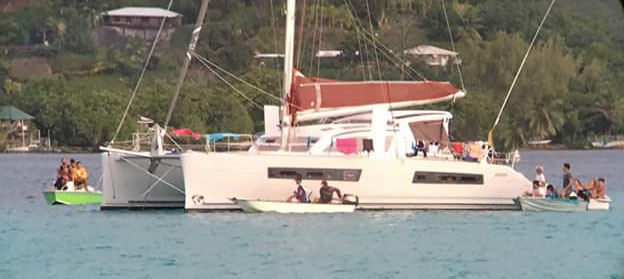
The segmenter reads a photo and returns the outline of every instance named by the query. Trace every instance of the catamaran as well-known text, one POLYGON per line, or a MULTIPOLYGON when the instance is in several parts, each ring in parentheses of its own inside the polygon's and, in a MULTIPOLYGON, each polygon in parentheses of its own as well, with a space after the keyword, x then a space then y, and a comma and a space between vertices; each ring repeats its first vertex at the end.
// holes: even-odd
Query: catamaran
MULTIPOLYGON (((252 147, 247 153, 184 152, 180 156, 186 198, 185 210, 240 209, 240 205, 230 201, 231 196, 245 200, 284 201, 294 188, 293 178, 300 174, 309 189, 322 180, 327 180, 333 186, 359 197, 358 208, 367 209, 517 209, 514 199, 530 188, 530 182, 521 174, 512 168, 515 158, 504 160, 508 165, 484 157, 475 162, 457 160, 448 152, 425 158, 408 156, 416 139, 442 142, 440 150, 447 150, 449 113, 436 111, 400 111, 396 109, 453 100, 463 97, 464 93, 448 82, 424 81, 340 81, 300 75, 293 67, 294 42, 295 0, 287 0, 283 101, 278 122, 278 137, 273 136, 269 126, 257 143, 273 143, 272 149, 265 146, 252 147), (307 124, 322 119, 325 123, 307 124)), ((265 118, 265 124, 275 122, 265 118)))
MULTIPOLYGON (((102 155, 104 193, 102 208, 119 207, 178 207, 182 205, 188 210, 242 209, 229 198, 235 197, 244 200, 283 201, 290 195, 294 187, 293 178, 300 174, 308 187, 314 189, 321 180, 327 180, 333 186, 359 197, 358 208, 369 209, 519 209, 514 199, 530 189, 530 182, 512 167, 519 157, 513 154, 501 159, 488 156, 488 144, 482 143, 481 155, 473 161, 458 160, 449 149, 449 122, 453 115, 445 111, 399 110, 410 107, 455 100, 464 97, 465 93, 448 82, 428 81, 341 81, 303 75, 293 68, 294 42, 295 0, 287 0, 283 88, 282 106, 265 106, 265 132, 247 152, 233 152, 189 151, 181 153, 166 153, 162 146, 165 133, 155 124, 151 152, 135 152, 105 147, 102 155), (438 151, 427 157, 413 156, 414 144, 417 140, 439 143, 438 151)), ((203 0, 176 92, 176 97, 187 66, 193 55, 208 3, 203 0)), ((167 120, 175 103, 174 97, 167 120)))

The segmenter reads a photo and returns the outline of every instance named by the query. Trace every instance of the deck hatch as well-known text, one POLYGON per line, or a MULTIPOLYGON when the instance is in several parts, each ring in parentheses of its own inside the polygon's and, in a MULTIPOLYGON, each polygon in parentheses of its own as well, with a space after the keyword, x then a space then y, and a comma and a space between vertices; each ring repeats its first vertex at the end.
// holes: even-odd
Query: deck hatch
POLYGON ((458 173, 444 172, 415 172, 413 178, 412 183, 423 184, 467 184, 480 185, 484 184, 483 174, 458 173))

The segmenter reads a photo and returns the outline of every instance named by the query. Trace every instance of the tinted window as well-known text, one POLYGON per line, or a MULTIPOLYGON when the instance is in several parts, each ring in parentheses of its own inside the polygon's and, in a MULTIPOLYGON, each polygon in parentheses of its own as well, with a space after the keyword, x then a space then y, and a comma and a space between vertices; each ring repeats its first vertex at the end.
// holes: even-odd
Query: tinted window
POLYGON ((322 179, 333 181, 359 181, 362 171, 359 169, 335 169, 313 168, 290 168, 270 167, 268 170, 268 177, 278 179, 294 179, 297 175, 301 175, 304 180, 324 180, 322 179))
POLYGON ((443 172, 415 172, 412 181, 413 183, 432 184, 476 184, 480 185, 484 183, 483 176, 482 174, 451 173, 443 172))

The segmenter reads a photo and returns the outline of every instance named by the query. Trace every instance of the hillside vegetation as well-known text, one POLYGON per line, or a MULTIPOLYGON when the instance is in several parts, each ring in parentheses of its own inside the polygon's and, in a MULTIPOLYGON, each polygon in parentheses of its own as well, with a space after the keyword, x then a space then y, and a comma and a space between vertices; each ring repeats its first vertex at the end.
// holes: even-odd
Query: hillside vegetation
MULTIPOLYGON (((97 16, 100 12, 124 6, 147 6, 166 7, 168 0, 116 0, 82 1, 33 1, 32 6, 0 15, 0 45, 37 45, 47 41, 49 45, 36 47, 29 55, 47 57, 54 74, 42 79, 18 80, 9 76, 10 59, 17 55, 9 51, 0 54, 0 105, 13 104, 35 116, 37 128, 50 131, 59 144, 95 146, 109 141, 130 97, 149 47, 140 40, 132 40, 122 49, 100 47, 92 43, 91 32, 98 23, 97 16)), ((614 0, 561 0, 556 3, 532 52, 494 135, 498 146, 509 149, 525 146, 530 139, 548 139, 573 147, 584 147, 595 135, 624 134, 624 12, 619 2, 614 0)), ((403 50, 423 44, 452 49, 441 0, 299 0, 297 46, 296 67, 304 74, 344 80, 384 79, 389 80, 447 80, 462 88, 456 66, 432 67, 419 60, 404 56, 403 50), (320 49, 340 49, 345 54, 338 58, 317 60, 313 55, 320 49), (403 62, 410 62, 410 67, 402 66, 403 62)), ((455 117, 452 127, 453 138, 459 140, 485 139, 531 39, 550 1, 542 0, 446 0, 446 4, 451 30, 462 61, 461 70, 467 96, 455 102, 426 107, 451 111, 455 117)), ((274 61, 261 62, 253 58, 255 52, 275 53, 283 50, 283 0, 211 0, 197 52, 247 81, 279 97, 281 67, 274 61)), ((250 133, 263 131, 262 110, 255 104, 279 104, 276 100, 224 75, 245 97, 240 95, 199 63, 194 62, 175 110, 172 126, 204 132, 228 131, 250 133)), ((177 0, 171 9, 184 15, 184 25, 178 28, 169 48, 158 47, 119 138, 127 139, 135 128, 134 123, 139 116, 146 116, 162 123, 172 96, 175 81, 200 1, 177 0)))

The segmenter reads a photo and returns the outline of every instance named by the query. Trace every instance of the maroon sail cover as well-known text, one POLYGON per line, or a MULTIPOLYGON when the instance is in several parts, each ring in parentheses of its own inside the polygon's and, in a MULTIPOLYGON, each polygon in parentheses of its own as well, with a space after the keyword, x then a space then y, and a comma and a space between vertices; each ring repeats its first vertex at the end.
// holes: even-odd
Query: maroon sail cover
POLYGON ((291 113, 313 109, 334 108, 403 102, 410 101, 421 101, 434 100, 451 96, 460 91, 448 82, 426 81, 342 81, 313 77, 306 77, 299 75, 294 75, 293 84, 289 100, 291 113))

